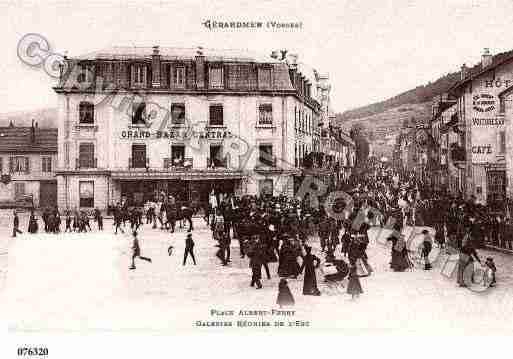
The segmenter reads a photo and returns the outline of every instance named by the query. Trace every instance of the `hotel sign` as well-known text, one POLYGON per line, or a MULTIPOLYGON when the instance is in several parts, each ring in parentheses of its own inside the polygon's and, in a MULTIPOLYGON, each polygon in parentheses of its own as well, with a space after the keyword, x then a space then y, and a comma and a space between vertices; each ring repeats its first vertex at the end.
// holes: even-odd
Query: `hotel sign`
POLYGON ((161 130, 154 131, 139 129, 135 130, 125 130, 121 131, 121 139, 157 139, 184 140, 193 138, 206 139, 212 139, 221 140, 234 137, 234 136, 229 130, 215 130, 193 131, 187 129, 181 130, 159 131, 161 130))

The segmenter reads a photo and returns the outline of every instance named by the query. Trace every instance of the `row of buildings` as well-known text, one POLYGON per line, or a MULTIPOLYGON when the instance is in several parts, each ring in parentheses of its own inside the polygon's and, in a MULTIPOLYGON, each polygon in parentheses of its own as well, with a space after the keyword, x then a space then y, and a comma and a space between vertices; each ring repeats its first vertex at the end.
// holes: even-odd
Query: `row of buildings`
POLYGON ((489 50, 485 49, 480 63, 470 68, 465 65, 461 67, 460 78, 448 91, 433 100, 431 121, 427 124, 404 124, 405 131, 398 137, 396 152, 397 165, 408 171, 415 171, 418 176, 437 189, 443 189, 468 199, 474 199, 479 203, 489 205, 498 210, 504 210, 508 199, 513 195, 513 149, 512 145, 513 131, 513 51, 492 55, 489 50))
POLYGON ((49 130, 33 127, 28 129, 2 128, 6 141, 0 136, 0 157, 10 158, 8 166, 0 167, 6 184, 0 184, 0 201, 16 198, 25 193, 32 194, 36 206, 55 205, 62 209, 83 208, 105 208, 118 202, 127 201, 137 204, 160 195, 172 194, 182 200, 204 202, 213 188, 217 192, 243 194, 284 194, 292 197, 298 190, 305 175, 314 175, 331 186, 346 179, 355 163, 355 147, 352 139, 331 124, 330 85, 328 77, 298 62, 296 55, 280 56, 275 52, 269 57, 243 51, 203 49, 165 48, 155 47, 114 47, 69 59, 62 65, 60 81, 54 88, 58 98, 57 113, 58 128, 49 130), (17 160, 26 151, 31 162, 42 165, 18 172, 17 160), (28 142, 19 147, 9 145, 13 136, 23 137, 28 142))

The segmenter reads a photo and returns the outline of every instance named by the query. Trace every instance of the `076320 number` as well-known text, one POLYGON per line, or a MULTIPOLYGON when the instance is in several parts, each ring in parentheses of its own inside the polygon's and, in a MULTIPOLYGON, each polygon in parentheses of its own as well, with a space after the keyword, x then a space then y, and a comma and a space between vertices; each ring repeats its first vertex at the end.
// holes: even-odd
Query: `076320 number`
POLYGON ((18 356, 48 356, 48 348, 44 347, 18 347, 17 352, 18 356))

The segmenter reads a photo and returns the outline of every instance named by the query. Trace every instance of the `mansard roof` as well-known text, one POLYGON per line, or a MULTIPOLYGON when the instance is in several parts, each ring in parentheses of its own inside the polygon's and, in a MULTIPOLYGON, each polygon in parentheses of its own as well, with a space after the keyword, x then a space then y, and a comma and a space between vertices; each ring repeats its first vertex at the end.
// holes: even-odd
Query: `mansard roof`
MULTIPOLYGON (((204 56, 207 61, 240 62, 273 63, 281 62, 267 55, 263 55, 249 50, 227 49, 197 48, 157 47, 162 60, 191 60, 200 54, 204 56)), ((154 49, 153 47, 119 46, 113 46, 72 58, 78 60, 122 60, 151 59, 154 49)))

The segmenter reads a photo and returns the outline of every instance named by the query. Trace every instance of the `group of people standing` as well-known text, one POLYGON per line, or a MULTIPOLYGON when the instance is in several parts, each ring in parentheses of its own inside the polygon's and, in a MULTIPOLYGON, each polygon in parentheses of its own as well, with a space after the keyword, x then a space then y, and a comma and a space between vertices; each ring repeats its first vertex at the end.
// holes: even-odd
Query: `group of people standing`
MULTIPOLYGON (((103 230, 103 215, 99 209, 95 209, 92 214, 82 210, 66 211, 64 215, 65 227, 64 232, 84 232, 91 231, 90 219, 92 217, 97 224, 98 230, 103 230)), ((61 228, 63 220, 62 216, 59 210, 56 208, 44 208, 41 214, 41 219, 43 223, 42 230, 46 233, 52 233, 57 234, 62 232, 61 228)), ((38 218, 34 210, 31 210, 27 227, 27 232, 33 234, 38 233, 40 229, 39 227, 38 218)), ((12 237, 16 237, 17 234, 21 234, 19 216, 17 210, 13 210, 13 232, 12 237)))

